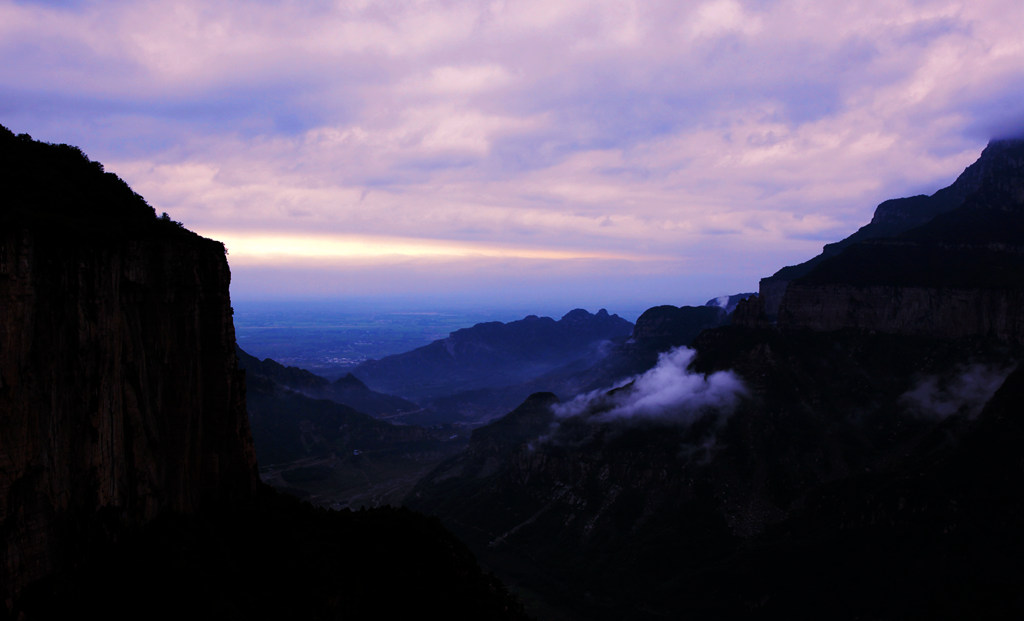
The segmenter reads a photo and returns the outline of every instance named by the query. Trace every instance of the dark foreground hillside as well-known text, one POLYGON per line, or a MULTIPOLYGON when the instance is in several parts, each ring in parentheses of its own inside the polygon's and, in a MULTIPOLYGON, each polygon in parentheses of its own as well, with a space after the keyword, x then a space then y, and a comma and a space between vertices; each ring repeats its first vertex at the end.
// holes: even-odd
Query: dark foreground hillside
POLYGON ((306 371, 280 365, 269 359, 261 362, 239 350, 241 368, 246 370, 246 398, 255 449, 260 462, 260 477, 266 483, 317 505, 336 509, 398 505, 416 481, 444 459, 458 453, 465 445, 469 435, 462 429, 449 426, 426 428, 410 425, 395 425, 357 410, 340 401, 354 395, 363 405, 391 407, 404 401, 369 391, 356 380, 343 378, 332 384, 306 371), (348 384, 342 391, 335 388, 339 383, 348 384))
POLYGON ((23 620, 73 617, 136 618, 342 619, 427 614, 457 618, 521 618, 517 608, 495 581, 482 574, 470 553, 434 521, 401 509, 331 514, 277 495, 259 483, 246 406, 244 374, 238 369, 228 287, 230 276, 222 244, 191 233, 151 208, 122 181, 72 147, 40 143, 0 127, 0 424, 0 617, 23 620))
POLYGON ((450 619, 522 619, 521 609, 495 578, 482 574, 471 552, 439 523, 408 510, 386 508, 354 512, 317 509, 262 487, 253 502, 189 516, 167 514, 144 526, 115 533, 99 532, 82 543, 72 568, 31 585, 18 600, 15 611, 30 619, 76 618, 88 611, 105 619, 308 619, 312 620, 413 618, 428 612, 450 619))
POLYGON ((693 419, 682 404, 664 411, 662 417, 626 419, 607 416, 626 387, 574 414, 549 395, 537 394, 508 416, 476 431, 465 454, 441 464, 406 499, 410 507, 440 516, 502 578, 572 618, 603 619, 832 617, 837 618, 961 618, 970 610, 1021 612, 1015 591, 1024 581, 1014 562, 1024 542, 1017 517, 1024 501, 1024 475, 1019 456, 1022 373, 1009 374, 1021 350, 986 341, 939 342, 883 335, 792 333, 727 326, 702 335, 693 364, 698 378, 728 369, 741 378, 746 392, 730 412, 709 410, 693 419), (976 383, 964 383, 967 373, 977 373, 976 383))

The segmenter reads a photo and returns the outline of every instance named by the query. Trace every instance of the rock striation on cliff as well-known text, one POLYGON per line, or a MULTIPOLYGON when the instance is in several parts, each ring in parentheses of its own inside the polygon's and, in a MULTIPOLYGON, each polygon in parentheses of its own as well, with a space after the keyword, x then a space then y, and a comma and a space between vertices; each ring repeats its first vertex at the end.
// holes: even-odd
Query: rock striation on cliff
POLYGON ((114 530, 142 525, 166 513, 193 514, 209 505, 250 498, 258 481, 245 406, 244 377, 237 367, 232 312, 228 295, 229 272, 223 245, 189 232, 155 211, 121 181, 73 147, 40 143, 0 128, 0 263, 0 523, 0 594, 9 601, 27 584, 62 568, 72 548, 93 529, 114 530))

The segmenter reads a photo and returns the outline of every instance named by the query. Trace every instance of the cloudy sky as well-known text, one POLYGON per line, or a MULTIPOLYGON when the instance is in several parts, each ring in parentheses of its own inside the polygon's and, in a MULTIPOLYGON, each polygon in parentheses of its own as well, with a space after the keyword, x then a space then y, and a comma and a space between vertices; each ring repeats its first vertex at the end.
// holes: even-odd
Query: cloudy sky
POLYGON ((106 1, 0 3, 0 124, 44 141, 73 143, 127 181, 159 211, 228 246, 236 302, 271 297, 408 298, 440 303, 538 304, 556 308, 698 303, 714 296, 755 289, 758 278, 811 256, 868 221, 876 204, 887 198, 936 191, 976 158, 991 136, 1024 130, 1024 4, 1018 0, 892 0, 869 2, 807 0, 611 1, 592 0, 454 1, 106 1))

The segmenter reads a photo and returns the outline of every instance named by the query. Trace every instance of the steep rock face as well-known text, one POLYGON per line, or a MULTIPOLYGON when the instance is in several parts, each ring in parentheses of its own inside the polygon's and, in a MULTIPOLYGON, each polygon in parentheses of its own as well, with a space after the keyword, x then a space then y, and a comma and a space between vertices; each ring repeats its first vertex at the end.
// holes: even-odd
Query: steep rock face
POLYGON ((873 222, 919 224, 892 237, 845 243, 839 253, 804 264, 808 270, 793 281, 774 279, 763 282, 761 298, 769 316, 775 299, 779 326, 831 330, 853 328, 891 333, 957 338, 967 336, 991 337, 1018 342, 1024 341, 1024 244, 1024 141, 994 141, 954 185, 928 199, 948 205, 955 197, 960 204, 920 221, 931 212, 917 210, 912 217, 895 208, 880 209, 873 222))
POLYGON ((849 328, 921 336, 941 336, 955 338, 979 336, 1024 343, 1024 291, 960 289, 892 286, 858 286, 846 284, 807 285, 792 283, 779 316, 780 323, 827 331, 849 328))
POLYGON ((778 314, 784 296, 790 283, 807 275, 825 260, 836 256, 853 245, 875 239, 889 238, 926 224, 941 215, 953 211, 984 187, 996 186, 1020 174, 1021 140, 994 140, 989 144, 975 163, 970 166, 949 186, 929 196, 922 195, 888 200, 877 206, 871 222, 841 241, 825 245, 821 254, 801 264, 784 267, 771 276, 760 280, 760 296, 767 316, 773 318, 778 314))
POLYGON ((88 537, 89 528, 116 529, 144 524, 165 513, 191 514, 210 504, 250 497, 258 480, 245 409, 243 374, 237 369, 228 285, 230 277, 223 246, 156 217, 151 208, 120 181, 72 147, 41 144, 0 130, 0 157, 5 165, 0 184, 8 199, 0 215, 0 437, 4 458, 0 473, 0 594, 10 601, 27 584, 63 567, 75 542, 88 537))

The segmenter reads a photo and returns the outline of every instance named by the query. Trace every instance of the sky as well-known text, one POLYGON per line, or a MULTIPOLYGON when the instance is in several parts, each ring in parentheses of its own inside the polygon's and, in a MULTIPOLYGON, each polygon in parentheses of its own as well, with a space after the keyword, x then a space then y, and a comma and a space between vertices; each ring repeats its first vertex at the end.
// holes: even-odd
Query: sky
POLYGON ((896 0, 858 2, 815 0, 602 1, 592 0, 318 2, 314 1, 0 1, 0 124, 40 140, 74 144, 125 180, 157 210, 228 246, 234 301, 317 298, 404 301, 425 305, 514 305, 556 309, 695 304, 720 295, 756 290, 758 279, 809 257, 868 222, 877 203, 889 198, 932 192, 951 183, 992 138, 1024 131, 1024 4, 1018 0, 896 0))

